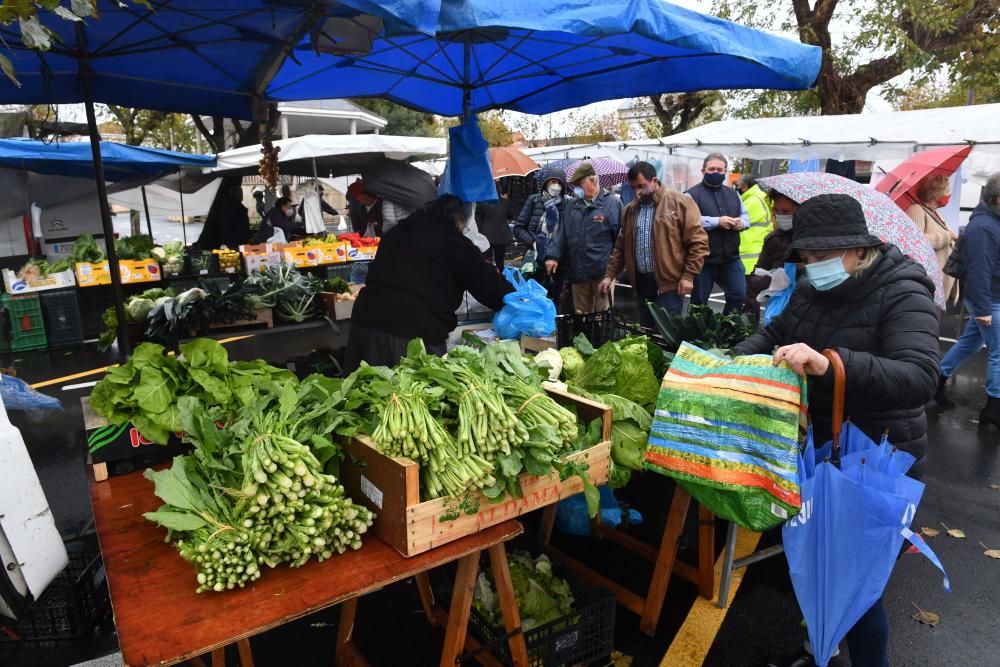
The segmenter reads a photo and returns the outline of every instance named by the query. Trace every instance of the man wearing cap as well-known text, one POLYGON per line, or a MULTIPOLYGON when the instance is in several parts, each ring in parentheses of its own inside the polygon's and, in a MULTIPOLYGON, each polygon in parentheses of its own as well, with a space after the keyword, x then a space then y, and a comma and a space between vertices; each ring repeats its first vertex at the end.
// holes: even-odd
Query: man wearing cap
MULTIPOLYGON (((773 363, 787 362, 798 374, 810 377, 809 408, 817 444, 830 440, 834 396, 832 367, 822 351, 830 347, 838 352, 846 369, 846 398, 843 415, 877 443, 885 432, 893 446, 912 455, 918 460, 908 474, 918 478, 927 444, 925 404, 937 390, 939 361, 938 314, 932 298, 934 285, 922 266, 869 232, 860 202, 845 194, 823 194, 803 202, 795 211, 788 260, 803 262, 805 278, 799 282, 785 310, 764 329, 733 348, 730 355, 773 354, 773 363)), ((881 599, 870 608, 846 635, 852 664, 888 666, 888 620, 881 599)))
POLYGON ((575 310, 584 314, 608 310, 609 301, 607 292, 602 292, 600 288, 619 230, 621 210, 621 202, 615 195, 602 189, 592 163, 584 162, 573 173, 571 180, 576 196, 565 208, 564 217, 546 251, 546 270, 554 275, 560 265, 564 266, 566 279, 571 285, 575 310))

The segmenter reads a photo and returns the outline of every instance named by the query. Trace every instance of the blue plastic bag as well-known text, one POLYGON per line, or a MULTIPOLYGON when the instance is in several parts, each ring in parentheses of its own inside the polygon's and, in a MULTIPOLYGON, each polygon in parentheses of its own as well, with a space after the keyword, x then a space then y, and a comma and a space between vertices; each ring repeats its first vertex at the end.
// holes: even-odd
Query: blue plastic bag
POLYGON ((20 379, 3 373, 0 377, 0 396, 6 409, 30 411, 39 410, 64 410, 59 400, 39 392, 20 379))
POLYGON ((784 262, 784 270, 790 281, 789 286, 779 293, 769 299, 764 311, 763 318, 763 322, 766 327, 771 320, 781 314, 789 302, 796 285, 796 264, 792 262, 784 262))
POLYGON ((508 266, 503 272, 508 281, 515 287, 515 291, 504 296, 504 306, 494 318, 493 327, 499 337, 503 339, 513 339, 524 335, 542 337, 551 335, 555 329, 556 308, 553 302, 548 298, 546 289, 533 279, 526 280, 520 272, 508 266))
MULTIPOLYGON (((580 493, 559 502, 557 506, 556 517, 556 527, 562 532, 572 535, 587 536, 591 535, 591 524, 584 494, 580 493)), ((617 527, 622 524, 624 520, 623 511, 610 487, 603 486, 599 488, 600 494, 600 512, 601 522, 611 527, 617 527)), ((638 525, 642 523, 642 515, 636 510, 628 508, 628 520, 630 525, 638 525)))

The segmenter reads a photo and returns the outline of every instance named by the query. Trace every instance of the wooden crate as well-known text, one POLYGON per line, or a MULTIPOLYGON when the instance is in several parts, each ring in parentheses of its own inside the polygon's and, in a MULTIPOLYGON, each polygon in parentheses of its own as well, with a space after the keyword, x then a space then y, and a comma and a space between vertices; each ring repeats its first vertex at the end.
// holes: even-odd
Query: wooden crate
POLYGON ((209 329, 221 329, 237 327, 256 326, 262 326, 269 329, 273 327, 273 312, 271 308, 264 308, 255 310, 256 319, 238 320, 228 323, 213 323, 209 324, 209 329))
MULTIPOLYGON (((540 478, 523 473, 520 478, 524 498, 517 499, 507 496, 500 502, 493 502, 478 492, 471 494, 465 507, 478 505, 478 511, 467 513, 461 510, 457 499, 443 498, 420 502, 419 464, 407 458, 393 458, 381 454, 369 439, 358 437, 345 441, 346 460, 341 464, 341 481, 350 497, 375 512, 374 533, 405 556, 413 556, 488 527, 544 507, 583 490, 582 481, 575 476, 561 483, 556 472, 540 478)), ((572 454, 569 459, 589 463, 588 476, 596 486, 606 483, 610 466, 611 407, 553 388, 546 388, 550 395, 561 403, 574 404, 585 423, 597 418, 603 419, 603 441, 589 449, 572 454)))

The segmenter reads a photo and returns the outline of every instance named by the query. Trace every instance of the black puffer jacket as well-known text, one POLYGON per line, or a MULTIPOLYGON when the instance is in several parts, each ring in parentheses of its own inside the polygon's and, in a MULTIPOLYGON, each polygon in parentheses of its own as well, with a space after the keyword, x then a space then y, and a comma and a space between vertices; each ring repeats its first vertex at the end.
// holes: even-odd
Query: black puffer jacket
MULTIPOLYGON (((832 346, 838 350, 846 366, 846 416, 876 441, 887 428, 891 443, 921 459, 927 447, 925 404, 936 391, 939 367, 938 319, 932 296, 934 287, 923 268, 891 245, 884 245, 880 259, 859 278, 851 278, 829 292, 817 292, 804 280, 799 282, 787 308, 769 326, 734 348, 733 354, 771 353, 775 347, 801 342, 819 351, 832 346)), ((818 444, 829 439, 832 402, 832 374, 832 370, 824 376, 813 380, 809 397, 810 411, 818 444)))

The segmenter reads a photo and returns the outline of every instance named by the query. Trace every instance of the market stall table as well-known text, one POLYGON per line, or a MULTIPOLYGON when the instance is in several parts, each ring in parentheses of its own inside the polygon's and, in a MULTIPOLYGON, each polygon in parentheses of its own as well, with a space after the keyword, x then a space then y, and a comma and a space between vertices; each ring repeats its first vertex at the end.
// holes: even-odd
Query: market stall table
MULTIPOLYGON (((466 633, 480 553, 489 551, 494 571, 509 572, 503 544, 524 531, 517 521, 508 521, 408 559, 373 535, 367 535, 361 549, 295 569, 285 566, 266 570, 261 578, 248 587, 217 594, 196 594, 195 571, 164 538, 164 530, 141 516, 162 504, 153 493, 152 484, 138 472, 100 482, 91 481, 91 495, 123 659, 127 666, 173 664, 211 652, 213 665, 224 665, 223 647, 237 643, 243 667, 253 665, 247 638, 322 609, 343 603, 336 645, 337 665, 367 665, 351 638, 357 597, 457 560, 458 571, 447 623, 440 665, 453 665, 466 646, 466 633)), ((520 623, 508 575, 497 579, 508 633, 519 628, 520 623)), ((528 664, 523 635, 518 631, 510 641, 516 664, 528 664)))

